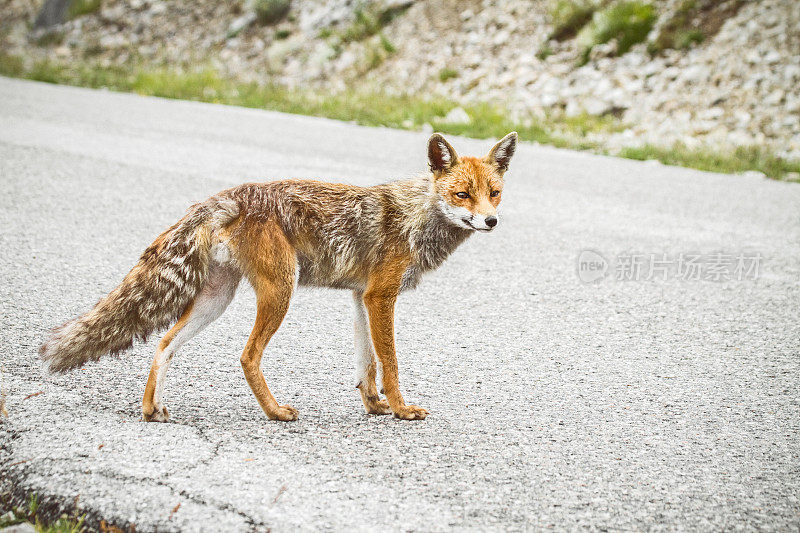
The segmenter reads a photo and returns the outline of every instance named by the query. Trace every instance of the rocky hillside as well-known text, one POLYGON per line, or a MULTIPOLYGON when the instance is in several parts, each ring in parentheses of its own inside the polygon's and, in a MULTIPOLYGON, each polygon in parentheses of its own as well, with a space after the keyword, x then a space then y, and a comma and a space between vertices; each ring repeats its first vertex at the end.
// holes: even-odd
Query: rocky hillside
MULTIPOLYGON (((133 62, 179 68, 212 67, 233 78, 325 91, 365 90, 445 96, 462 103, 486 102, 504 108, 520 123, 556 116, 610 115, 618 119, 619 127, 586 133, 611 149, 647 144, 723 147, 754 145, 768 147, 786 158, 800 159, 800 3, 796 0, 666 0, 657 2, 602 0, 250 0, 239 2, 155 0, 82 0, 68 22, 42 31, 30 29, 42 0, 4 0, 1 26, 3 50, 24 55, 30 61, 44 57, 63 62, 86 60, 111 65, 133 62)), ((458 109, 447 120, 470 121, 469 114, 458 109)))

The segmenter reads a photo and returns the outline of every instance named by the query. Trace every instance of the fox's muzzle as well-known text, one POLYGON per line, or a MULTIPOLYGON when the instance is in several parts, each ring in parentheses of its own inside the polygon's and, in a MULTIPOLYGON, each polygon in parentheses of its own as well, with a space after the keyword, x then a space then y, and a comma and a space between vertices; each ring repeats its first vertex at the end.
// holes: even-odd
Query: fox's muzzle
POLYGON ((463 219, 466 224, 478 231, 482 231, 487 232, 492 230, 498 224, 499 220, 496 214, 486 216, 479 214, 474 214, 467 218, 463 219))

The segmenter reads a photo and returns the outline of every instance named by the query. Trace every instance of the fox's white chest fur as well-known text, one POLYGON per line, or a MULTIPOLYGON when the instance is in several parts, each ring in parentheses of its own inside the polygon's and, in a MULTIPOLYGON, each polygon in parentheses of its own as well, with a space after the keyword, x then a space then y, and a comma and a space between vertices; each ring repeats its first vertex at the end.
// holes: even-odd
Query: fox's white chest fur
POLYGON ((412 262, 403 275, 402 291, 415 288, 424 273, 437 269, 472 232, 453 225, 437 207, 431 207, 425 223, 418 229, 409 235, 409 242, 411 249, 412 262))

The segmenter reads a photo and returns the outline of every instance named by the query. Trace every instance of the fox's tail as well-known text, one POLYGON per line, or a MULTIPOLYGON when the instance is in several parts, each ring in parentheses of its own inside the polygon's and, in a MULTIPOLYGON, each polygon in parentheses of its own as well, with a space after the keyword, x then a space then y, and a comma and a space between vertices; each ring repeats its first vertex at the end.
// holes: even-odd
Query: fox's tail
POLYGON ((108 353, 117 354, 131 347, 135 339, 143 342, 152 331, 165 328, 180 316, 205 284, 209 266, 211 250, 216 241, 217 230, 234 220, 239 214, 239 205, 231 197, 215 196, 204 202, 194 205, 180 221, 159 236, 144 252, 138 262, 126 276, 120 285, 99 301, 90 311, 54 329, 40 349, 40 355, 53 372, 63 372, 96 360, 108 353))

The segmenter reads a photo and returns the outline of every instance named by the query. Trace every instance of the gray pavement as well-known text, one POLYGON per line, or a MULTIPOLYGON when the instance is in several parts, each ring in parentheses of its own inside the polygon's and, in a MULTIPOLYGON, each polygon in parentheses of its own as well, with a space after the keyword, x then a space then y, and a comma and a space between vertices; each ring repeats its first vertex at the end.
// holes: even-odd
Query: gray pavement
MULTIPOLYGON (((192 203, 239 182, 288 177, 314 177, 368 185, 424 169, 426 135, 253 110, 47 85, 0 78, 0 326, 0 353, 9 419, 0 424, 0 478, 6 491, 35 492, 89 514, 138 531, 447 530, 522 530, 591 528, 605 530, 799 530, 800 519, 800 186, 750 177, 721 175, 522 144, 510 168, 497 232, 473 237, 415 291, 400 298, 397 325, 401 386, 407 399, 432 413, 423 423, 364 415, 352 377, 352 325, 347 292, 301 289, 263 360, 264 373, 278 400, 300 409, 300 421, 288 424, 267 421, 244 381, 238 359, 255 316, 252 290, 243 286, 226 314, 182 350, 171 370, 165 394, 173 424, 141 423, 139 408, 155 341, 61 377, 42 376, 35 352, 47 329, 86 309, 119 282, 145 247, 192 203), (722 271, 723 281, 681 279, 673 270, 650 272, 650 253, 671 260, 695 252, 753 256, 759 272, 722 271), (608 275, 596 283, 582 283, 575 265, 584 248, 599 253, 608 275), (626 258, 645 262, 640 273, 625 269, 626 258)), ((454 138, 460 153, 485 153, 491 142, 454 138)), ((722 262, 702 256, 699 274, 714 277, 722 262)))

